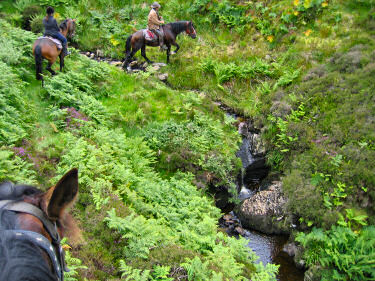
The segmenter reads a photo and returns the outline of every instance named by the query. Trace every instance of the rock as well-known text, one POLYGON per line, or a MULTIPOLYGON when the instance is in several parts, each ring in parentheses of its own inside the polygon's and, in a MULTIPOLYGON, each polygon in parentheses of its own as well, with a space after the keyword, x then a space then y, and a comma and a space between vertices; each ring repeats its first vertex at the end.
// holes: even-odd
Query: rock
POLYGON ((86 52, 85 55, 89 57, 91 53, 90 52, 86 52))
POLYGON ((130 68, 131 67, 133 67, 139 64, 138 63, 137 61, 133 61, 129 63, 130 68))
POLYGON ((99 57, 104 57, 104 52, 102 50, 98 49, 96 52, 96 56, 99 57))
POLYGON ((248 127, 246 122, 241 122, 238 126, 238 133, 244 137, 248 137, 248 127))
POLYGON ((152 68, 154 71, 158 71, 162 68, 161 67, 157 65, 153 65, 152 68))
POLYGON ((122 65, 122 62, 120 61, 111 61, 110 64, 114 66, 117 66, 122 65))
POLYGON ((319 266, 312 266, 305 272, 304 277, 304 281, 318 281, 322 280, 321 278, 321 274, 322 268, 319 266))
POLYGON ((252 229, 269 234, 290 234, 290 219, 286 214, 286 205, 287 201, 282 192, 282 183, 279 181, 272 181, 266 190, 260 191, 250 198, 243 201, 241 205, 236 208, 236 213, 244 227, 252 229), (279 217, 283 217, 281 220, 277 221, 279 217))
POLYGON ((238 233, 240 235, 244 236, 245 235, 245 231, 242 227, 238 226, 234 228, 234 231, 238 233))
POLYGON ((233 217, 231 214, 225 214, 223 217, 224 221, 228 221, 234 218, 233 217))
POLYGON ((269 62, 273 59, 272 58, 271 56, 267 54, 265 57, 265 59, 268 63, 269 62))
POLYGON ((167 64, 163 63, 154 63, 151 65, 156 66, 162 67, 167 66, 167 64))
POLYGON ((157 75, 158 79, 164 82, 167 81, 168 77, 168 74, 167 73, 164 73, 157 75))
POLYGON ((297 251, 298 251, 298 249, 295 243, 287 243, 289 244, 285 244, 282 250, 282 251, 286 252, 289 256, 293 257, 295 256, 297 251))
POLYGON ((253 134, 250 136, 251 140, 251 152, 255 157, 264 156, 266 151, 265 146, 261 138, 260 134, 253 134))
POLYGON ((95 56, 95 54, 93 53, 92 54, 91 52, 90 57, 92 60, 95 56))

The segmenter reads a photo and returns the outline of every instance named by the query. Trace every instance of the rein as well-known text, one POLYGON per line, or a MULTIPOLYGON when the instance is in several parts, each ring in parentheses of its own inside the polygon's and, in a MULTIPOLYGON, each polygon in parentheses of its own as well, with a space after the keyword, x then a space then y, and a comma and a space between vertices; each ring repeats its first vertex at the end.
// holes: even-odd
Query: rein
POLYGON ((40 220, 43 224, 48 233, 52 239, 51 243, 47 238, 40 234, 32 231, 20 230, 1 230, 6 235, 13 235, 19 239, 30 241, 36 244, 47 253, 49 257, 59 281, 64 281, 64 271, 67 272, 69 271, 66 265, 65 260, 65 256, 63 248, 61 246, 61 240, 57 230, 56 223, 51 222, 43 211, 37 207, 31 204, 22 201, 6 200, 0 200, 0 209, 8 210, 13 212, 26 213, 34 216, 40 220))

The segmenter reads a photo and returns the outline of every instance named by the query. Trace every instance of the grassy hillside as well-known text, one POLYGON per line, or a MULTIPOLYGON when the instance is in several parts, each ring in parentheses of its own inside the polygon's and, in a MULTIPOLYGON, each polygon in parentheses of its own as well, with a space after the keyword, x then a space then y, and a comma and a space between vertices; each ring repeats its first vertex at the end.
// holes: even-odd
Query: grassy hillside
MULTIPOLYGON (((375 169, 371 164, 375 158, 374 112, 375 4, 373 0, 334 0, 206 1, 161 1, 161 13, 166 21, 193 20, 198 34, 197 41, 181 35, 178 39, 181 49, 164 70, 169 74, 169 87, 157 81, 150 72, 130 76, 106 65, 93 62, 75 52, 67 61, 67 72, 47 79, 46 88, 41 90, 33 75, 33 63, 29 48, 36 35, 16 28, 23 27, 39 33, 45 5, 55 6, 58 18, 73 17, 79 21, 75 43, 82 50, 101 51, 107 56, 122 59, 126 37, 132 32, 145 26, 150 5, 142 1, 90 0, 18 0, 1 2, 2 20, 0 57, 2 72, 2 101, 1 121, 2 166, 0 178, 9 175, 15 180, 48 185, 54 177, 75 165, 80 167, 82 192, 75 214, 81 221, 88 243, 75 253, 89 268, 82 276, 99 279, 109 276, 118 277, 121 270, 138 277, 139 270, 155 279, 160 265, 172 267, 167 270, 173 278, 187 273, 192 280, 239 279, 241 275, 262 281, 272 275, 253 265, 254 257, 245 251, 241 243, 226 237, 216 231, 218 211, 196 186, 229 185, 239 166, 234 154, 239 140, 231 121, 213 103, 219 101, 252 120, 261 131, 268 150, 267 158, 273 172, 281 175, 289 209, 299 229, 311 234, 300 234, 298 239, 306 248, 306 260, 309 266, 323 266, 322 278, 342 280, 369 280, 374 277, 373 250, 353 241, 370 239, 374 223, 375 169), (347 243, 343 245, 333 242, 338 232, 347 243), (324 247, 333 250, 322 253, 324 247)), ((148 48, 149 57, 160 61, 165 60, 165 55, 148 48)))

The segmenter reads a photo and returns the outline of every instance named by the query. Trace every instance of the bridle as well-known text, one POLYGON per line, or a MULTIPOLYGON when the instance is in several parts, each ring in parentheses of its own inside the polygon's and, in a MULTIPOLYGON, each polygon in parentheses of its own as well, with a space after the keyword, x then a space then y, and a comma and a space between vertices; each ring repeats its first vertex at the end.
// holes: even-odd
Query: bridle
MULTIPOLYGON (((37 245, 47 253, 53 266, 54 271, 59 281, 64 281, 64 271, 67 272, 70 270, 66 267, 64 250, 61 245, 61 241, 59 233, 58 234, 56 223, 51 221, 41 209, 27 202, 11 200, 0 200, 0 209, 21 213, 26 213, 34 216, 40 220, 43 224, 45 228, 53 241, 51 242, 44 236, 39 233, 31 231, 15 229, 16 230, 0 230, 0 235, 13 235, 15 238, 34 243, 37 245)), ((13 183, 12 186, 7 185, 9 188, 13 189, 13 183)))
POLYGON ((188 23, 186 30, 185 29, 186 34, 188 34, 190 36, 196 35, 196 33, 195 29, 192 24, 193 23, 188 23), (191 25, 191 28, 188 27, 191 25), (189 30, 193 29, 192 30, 192 31, 189 30))

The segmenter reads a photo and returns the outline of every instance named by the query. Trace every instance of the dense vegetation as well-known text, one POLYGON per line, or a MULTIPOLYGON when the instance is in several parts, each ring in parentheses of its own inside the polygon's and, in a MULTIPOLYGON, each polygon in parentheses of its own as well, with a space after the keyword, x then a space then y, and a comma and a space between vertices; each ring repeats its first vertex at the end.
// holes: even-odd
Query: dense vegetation
MULTIPOLYGON (((152 72, 128 75, 112 67, 89 60, 76 52, 66 61, 67 71, 47 80, 45 90, 35 80, 30 46, 37 35, 19 28, 40 32, 45 5, 55 5, 58 18, 72 17, 78 20, 77 36, 74 40, 81 50, 100 50, 107 56, 122 59, 126 37, 134 30, 145 27, 149 6, 144 1, 92 0, 19 0, 1 2, 0 76, 0 178, 46 186, 72 166, 78 166, 80 170, 81 195, 75 213, 85 234, 86 244, 74 249, 73 255, 80 258, 89 269, 79 269, 81 278, 100 279, 123 276, 129 280, 167 280, 185 275, 191 280, 241 280, 241 275, 256 281, 271 278, 276 268, 254 265, 255 256, 244 248, 244 241, 228 238, 216 229, 220 213, 200 187, 211 185, 230 185, 239 165, 235 155, 239 139, 230 119, 220 112, 213 101, 219 101, 252 120, 261 132, 268 149, 267 159, 274 172, 282 175, 284 192, 288 198, 288 210, 295 218, 298 228, 310 234, 298 234, 297 239, 306 249, 305 258, 308 265, 318 269, 316 275, 326 280, 370 280, 374 278, 374 235, 375 213, 375 167, 374 99, 375 55, 375 2, 371 0, 326 0, 214 1, 202 0, 180 1, 161 1, 163 17, 168 21, 193 20, 199 36, 195 41, 182 36, 178 39, 182 48, 165 69, 169 74, 169 87, 157 81, 152 72)), ((164 56, 148 48, 149 56, 165 60, 164 56)))

